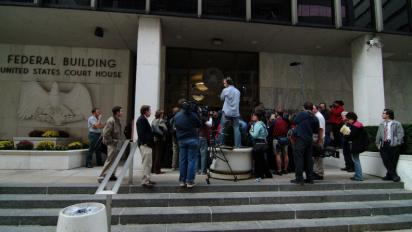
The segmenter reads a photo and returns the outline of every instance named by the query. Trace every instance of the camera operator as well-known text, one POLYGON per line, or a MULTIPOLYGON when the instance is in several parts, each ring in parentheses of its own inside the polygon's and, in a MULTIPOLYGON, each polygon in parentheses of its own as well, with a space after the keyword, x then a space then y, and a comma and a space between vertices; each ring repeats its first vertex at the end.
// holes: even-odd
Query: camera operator
POLYGON ((179 164, 180 174, 179 181, 181 187, 193 188, 195 186, 196 164, 196 159, 199 152, 199 137, 198 130, 201 126, 201 121, 198 112, 198 107, 193 103, 182 99, 178 102, 181 106, 181 110, 175 115, 175 120, 176 134, 179 146, 179 164))

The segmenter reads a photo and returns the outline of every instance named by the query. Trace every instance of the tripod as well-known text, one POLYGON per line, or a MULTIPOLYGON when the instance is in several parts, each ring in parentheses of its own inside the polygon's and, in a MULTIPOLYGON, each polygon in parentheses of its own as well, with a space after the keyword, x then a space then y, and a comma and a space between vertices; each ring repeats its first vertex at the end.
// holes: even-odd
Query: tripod
MULTIPOLYGON (((236 182, 237 180, 237 176, 233 171, 230 164, 223 151, 222 148, 229 148, 233 149, 233 147, 229 147, 227 146, 223 147, 217 144, 216 142, 216 138, 217 130, 213 130, 210 137, 210 144, 208 148, 212 162, 213 164, 213 161, 220 160, 224 162, 227 166, 231 175, 233 175, 233 181, 236 182)), ((208 168, 209 169, 207 173, 206 182, 208 184, 210 184, 210 177, 211 179, 210 172, 211 172, 210 167, 212 165, 209 165, 208 168)))

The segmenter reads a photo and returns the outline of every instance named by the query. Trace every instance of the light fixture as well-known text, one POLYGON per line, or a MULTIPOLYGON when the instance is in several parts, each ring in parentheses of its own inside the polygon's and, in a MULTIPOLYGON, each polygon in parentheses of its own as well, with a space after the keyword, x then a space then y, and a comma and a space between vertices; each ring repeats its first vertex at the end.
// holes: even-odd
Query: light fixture
POLYGON ((199 101, 198 102, 203 100, 204 99, 204 95, 192 95, 192 97, 195 101, 199 101))
POLYGON ((203 83, 205 82, 199 82, 195 84, 196 88, 201 91, 207 91, 208 89, 208 87, 203 83))
POLYGON ((104 34, 104 32, 103 28, 99 27, 96 27, 94 33, 95 36, 98 37, 103 38, 104 34))
POLYGON ((288 65, 292 66, 296 66, 301 65, 301 62, 293 62, 288 65))
POLYGON ((216 46, 219 46, 223 44, 223 40, 219 38, 213 38, 212 40, 212 44, 216 46))

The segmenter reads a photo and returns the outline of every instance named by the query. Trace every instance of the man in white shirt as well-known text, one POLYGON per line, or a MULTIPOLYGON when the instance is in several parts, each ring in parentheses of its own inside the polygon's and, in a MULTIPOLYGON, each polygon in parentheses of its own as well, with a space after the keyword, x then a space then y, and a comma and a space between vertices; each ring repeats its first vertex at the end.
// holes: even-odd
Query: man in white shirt
POLYGON ((221 93, 220 98, 224 102, 222 110, 221 128, 221 132, 219 140, 220 143, 223 143, 224 139, 224 135, 223 135, 225 128, 225 124, 227 121, 231 121, 233 126, 234 136, 234 143, 236 148, 239 148, 241 145, 241 136, 239 128, 239 119, 240 115, 239 111, 240 97, 240 91, 233 86, 233 81, 229 76, 223 80, 224 88, 221 93))
POLYGON ((314 144, 315 142, 314 149, 315 149, 314 154, 314 175, 313 179, 316 180, 323 180, 324 176, 323 159, 324 158, 320 156, 323 151, 324 145, 325 132, 326 126, 325 119, 319 110, 318 106, 314 105, 312 111, 315 115, 319 122, 319 131, 317 135, 318 136, 314 136, 314 144))
POLYGON ((93 167, 92 162, 93 157, 93 153, 96 153, 96 160, 97 166, 102 166, 103 164, 101 155, 100 150, 100 145, 99 140, 101 136, 101 131, 104 126, 101 122, 102 114, 100 109, 98 108, 93 108, 92 110, 92 114, 88 119, 88 129, 89 149, 88 154, 86 160, 86 166, 87 168, 91 168, 93 167))

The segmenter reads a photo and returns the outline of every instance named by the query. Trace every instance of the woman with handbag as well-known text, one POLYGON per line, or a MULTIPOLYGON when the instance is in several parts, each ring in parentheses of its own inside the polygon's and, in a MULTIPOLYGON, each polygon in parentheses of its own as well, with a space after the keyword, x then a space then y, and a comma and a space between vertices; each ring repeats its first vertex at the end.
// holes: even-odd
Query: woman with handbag
POLYGON ((254 113, 252 116, 252 125, 249 132, 253 140, 253 147, 252 154, 254 161, 254 169, 256 181, 259 182, 264 178, 272 178, 272 175, 269 170, 267 163, 265 159, 265 153, 268 147, 267 146, 266 138, 268 133, 266 126, 260 119, 261 115, 254 113))
POLYGON ((160 110, 157 110, 155 114, 155 119, 153 120, 151 125, 154 136, 153 158, 152 169, 152 173, 158 174, 162 174, 161 169, 161 162, 164 150, 167 132, 167 127, 166 122, 163 117, 164 117, 164 112, 160 110))

